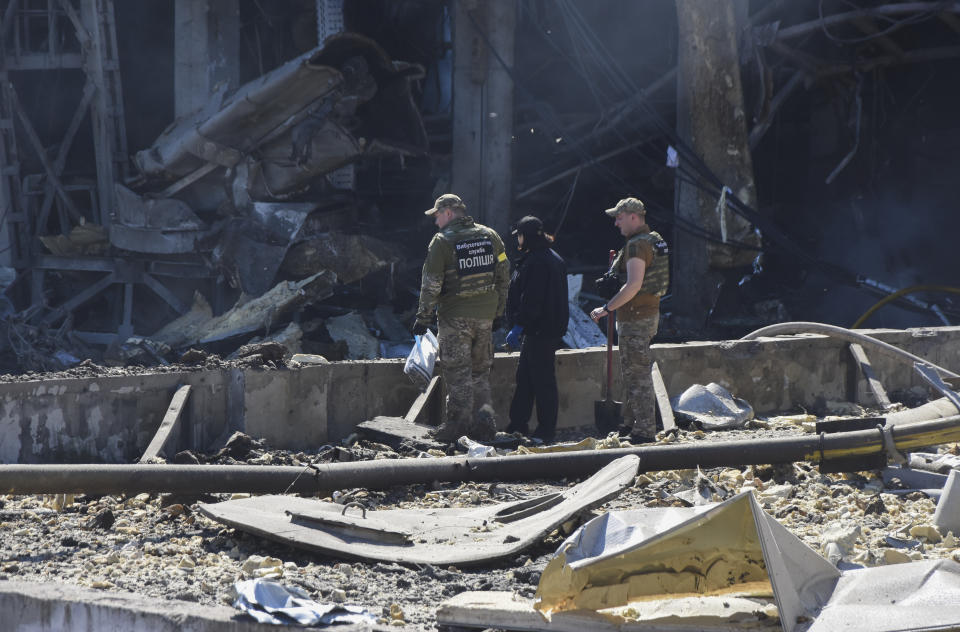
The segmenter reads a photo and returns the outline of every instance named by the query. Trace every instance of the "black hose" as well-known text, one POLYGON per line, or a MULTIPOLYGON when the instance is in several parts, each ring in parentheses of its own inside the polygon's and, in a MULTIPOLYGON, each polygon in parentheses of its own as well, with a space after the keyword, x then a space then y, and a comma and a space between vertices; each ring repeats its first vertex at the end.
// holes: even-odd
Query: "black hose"
MULTIPOLYGON (((347 488, 385 489, 393 486, 445 482, 530 480, 559 477, 579 478, 589 476, 620 456, 635 455, 640 458, 639 471, 659 471, 700 467, 739 467, 747 465, 788 463, 887 453, 882 434, 873 429, 824 435, 806 435, 754 440, 644 446, 627 448, 484 458, 447 457, 432 459, 394 459, 317 465, 308 467, 227 465, 27 464, 0 465, 0 494, 90 493, 97 494, 245 492, 256 493, 324 493, 347 488)), ((901 450, 960 441, 960 414, 955 416, 891 428, 895 448, 901 450)))

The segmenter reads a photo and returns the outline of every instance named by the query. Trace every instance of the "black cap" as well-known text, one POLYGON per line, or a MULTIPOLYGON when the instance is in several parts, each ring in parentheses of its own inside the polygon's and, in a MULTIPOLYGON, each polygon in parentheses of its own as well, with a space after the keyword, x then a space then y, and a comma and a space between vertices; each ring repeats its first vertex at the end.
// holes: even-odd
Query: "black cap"
POLYGON ((541 220, 537 217, 528 215, 520 219, 511 229, 511 235, 516 236, 521 233, 527 239, 543 234, 543 225, 541 220))

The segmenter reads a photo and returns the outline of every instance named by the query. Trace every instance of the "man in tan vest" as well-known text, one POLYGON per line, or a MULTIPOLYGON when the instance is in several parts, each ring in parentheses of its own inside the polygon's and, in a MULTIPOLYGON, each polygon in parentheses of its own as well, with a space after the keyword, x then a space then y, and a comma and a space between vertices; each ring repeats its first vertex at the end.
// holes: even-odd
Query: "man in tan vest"
POLYGON ((658 330, 660 297, 665 294, 669 285, 669 250, 663 238, 646 224, 644 203, 636 198, 631 197, 620 200, 613 208, 604 210, 606 214, 614 218, 615 224, 627 241, 617 255, 607 275, 598 281, 598 286, 610 288, 611 297, 605 305, 592 310, 590 316, 596 322, 616 310, 621 374, 624 391, 624 423, 620 434, 629 434, 634 443, 654 441, 656 433, 655 398, 651 373, 650 342, 658 330))

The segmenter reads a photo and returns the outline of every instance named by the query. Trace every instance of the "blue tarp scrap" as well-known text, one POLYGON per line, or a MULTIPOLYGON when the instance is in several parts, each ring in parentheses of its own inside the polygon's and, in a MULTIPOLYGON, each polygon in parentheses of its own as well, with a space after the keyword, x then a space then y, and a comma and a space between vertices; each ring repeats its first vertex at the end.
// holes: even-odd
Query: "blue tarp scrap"
POLYGON ((238 595, 233 605, 248 614, 259 622, 280 625, 291 625, 296 624, 308 626, 339 624, 375 623, 377 618, 362 607, 334 603, 322 604, 310 599, 308 594, 297 586, 286 586, 276 582, 262 579, 238 581, 235 586, 238 595))

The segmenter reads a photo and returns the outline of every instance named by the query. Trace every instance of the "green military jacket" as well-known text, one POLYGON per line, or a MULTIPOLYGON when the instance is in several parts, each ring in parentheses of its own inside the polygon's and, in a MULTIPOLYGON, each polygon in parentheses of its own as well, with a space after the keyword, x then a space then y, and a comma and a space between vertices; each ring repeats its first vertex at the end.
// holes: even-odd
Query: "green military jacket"
POLYGON ((468 215, 453 220, 433 237, 428 247, 428 252, 423 268, 417 321, 423 323, 431 322, 434 310, 438 310, 440 318, 466 317, 492 319, 504 314, 509 282, 509 265, 501 238, 494 230, 477 223, 468 215))

